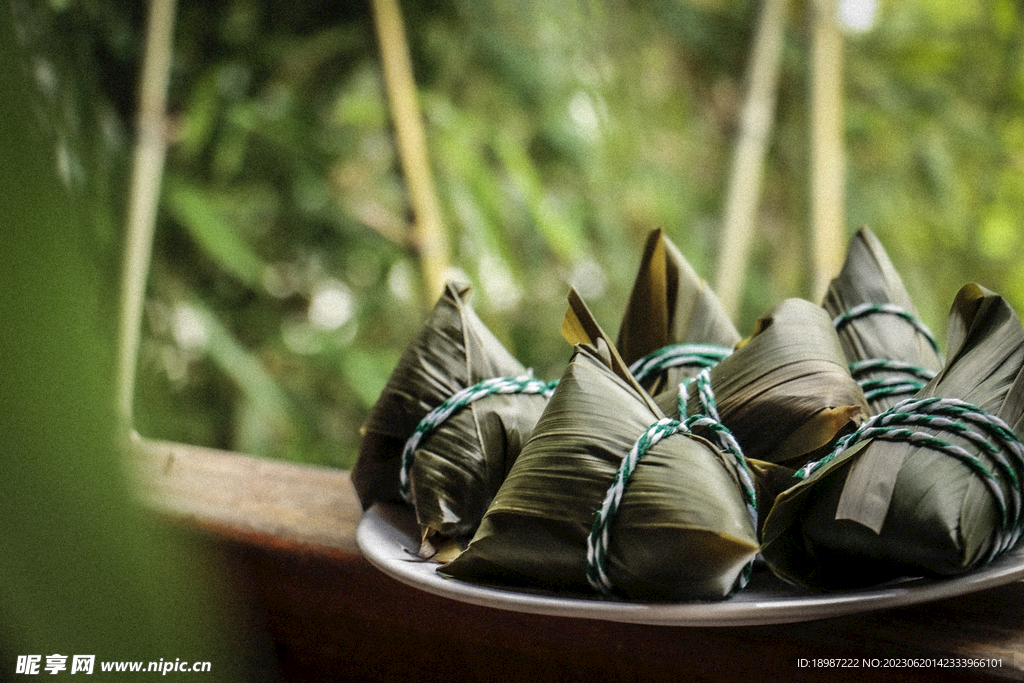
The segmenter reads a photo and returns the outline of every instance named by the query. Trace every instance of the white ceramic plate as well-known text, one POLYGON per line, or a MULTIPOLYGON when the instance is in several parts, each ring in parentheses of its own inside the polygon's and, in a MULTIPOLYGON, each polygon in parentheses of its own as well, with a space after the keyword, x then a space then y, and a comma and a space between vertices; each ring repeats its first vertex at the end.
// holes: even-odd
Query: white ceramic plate
POLYGON ((777 579, 764 569, 757 571, 746 589, 729 599, 719 602, 663 603, 640 603, 578 596, 566 597, 554 593, 530 592, 481 586, 443 577, 435 571, 438 564, 421 561, 412 554, 419 547, 415 522, 411 510, 397 506, 375 505, 364 513, 357 530, 357 542, 364 556, 382 572, 406 584, 436 595, 472 604, 513 611, 565 617, 672 626, 739 626, 799 622, 944 599, 990 588, 1024 578, 1024 542, 985 567, 955 578, 940 580, 918 579, 883 588, 840 592, 819 593, 800 590, 777 579))

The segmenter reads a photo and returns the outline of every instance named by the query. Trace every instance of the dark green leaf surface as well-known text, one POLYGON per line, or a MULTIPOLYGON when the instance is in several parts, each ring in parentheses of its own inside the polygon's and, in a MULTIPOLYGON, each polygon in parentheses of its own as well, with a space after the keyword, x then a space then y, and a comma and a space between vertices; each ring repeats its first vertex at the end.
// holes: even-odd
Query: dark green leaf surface
MULTIPOLYGON (((916 318, 917 312, 900 276, 881 243, 867 227, 860 229, 850 241, 847 256, 840 274, 831 283, 822 305, 834 318, 852 309, 857 305, 870 303, 895 304, 916 318)), ((936 373, 942 366, 942 358, 921 333, 904 318, 883 314, 856 318, 837 331, 846 357, 849 362, 872 359, 883 359, 901 361, 936 373)), ((870 402, 873 415, 890 407, 907 396, 881 396, 870 402)), ((881 371, 870 374, 872 378, 899 377, 897 373, 881 371)))
MULTIPOLYGON (((851 377, 838 339, 828 316, 821 308, 801 299, 789 299, 780 304, 759 320, 755 334, 712 370, 710 376, 722 422, 732 430, 748 458, 797 466, 808 460, 812 454, 831 443, 840 431, 859 423, 867 408, 861 389, 851 377)), ((697 397, 691 396, 687 407, 689 415, 701 412, 697 397)), ((667 396, 659 395, 659 404, 670 406, 673 396, 668 392, 667 396)))

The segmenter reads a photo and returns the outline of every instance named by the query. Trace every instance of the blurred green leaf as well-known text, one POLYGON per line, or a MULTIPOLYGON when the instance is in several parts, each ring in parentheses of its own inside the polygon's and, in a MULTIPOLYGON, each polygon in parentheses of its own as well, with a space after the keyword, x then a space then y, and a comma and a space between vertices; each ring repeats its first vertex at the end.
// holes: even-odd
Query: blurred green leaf
POLYGON ((569 264, 576 262, 588 249, 581 231, 560 208, 556 196, 544 186, 539 173, 527 154, 522 142, 510 136, 500 135, 496 141, 495 150, 503 164, 503 168, 525 204, 536 227, 545 239, 547 244, 562 262, 569 264))
POLYGON ((350 348, 340 355, 341 370, 348 386, 359 403, 360 407, 368 411, 377 400, 397 362, 400 355, 393 350, 371 351, 354 348, 350 348))
MULTIPOLYGON (((236 618, 209 580, 210 559, 171 539, 167 529, 140 507, 126 477, 128 426, 121 423, 115 408, 113 323, 108 301, 113 300, 115 275, 91 224, 104 198, 95 194, 105 183, 68 173, 68 154, 87 149, 85 119, 63 118, 91 99, 91 88, 76 79, 88 77, 88 52, 68 51, 45 4, 18 2, 0 4, 0 142, 5 154, 0 170, 0 249, 5 254, 4 296, 0 298, 0 370, 3 376, 0 471, 6 488, 0 506, 5 529, 0 542, 0 610, 4 620, 2 649, 6 657, 33 652, 94 653, 101 658, 153 660, 174 651, 211 662, 226 680, 241 680, 247 670, 240 647, 247 634, 222 629, 217 618, 236 618)), ((108 170, 85 154, 76 159, 82 174, 108 170)))
POLYGON ((203 250, 224 271, 232 274, 242 282, 254 288, 258 287, 265 269, 265 263, 242 237, 239 230, 230 224, 210 192, 176 179, 169 179, 165 194, 167 208, 203 250))

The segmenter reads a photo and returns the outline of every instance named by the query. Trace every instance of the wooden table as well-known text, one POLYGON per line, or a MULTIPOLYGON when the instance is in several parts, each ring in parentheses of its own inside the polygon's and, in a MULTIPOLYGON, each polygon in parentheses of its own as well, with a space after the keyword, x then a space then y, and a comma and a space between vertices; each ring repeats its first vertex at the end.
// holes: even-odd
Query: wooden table
POLYGON ((870 681, 1024 681, 1024 581, 939 602, 795 624, 749 627, 708 628, 649 626, 516 613, 470 605, 420 592, 383 575, 360 557, 354 533, 361 512, 346 471, 265 460, 223 451, 144 441, 137 448, 141 489, 152 506, 213 549, 233 589, 267 635, 284 680, 511 682, 618 681, 870 681), (1001 660, 1001 666, 984 668, 913 666, 923 660, 957 660, 1001 660))

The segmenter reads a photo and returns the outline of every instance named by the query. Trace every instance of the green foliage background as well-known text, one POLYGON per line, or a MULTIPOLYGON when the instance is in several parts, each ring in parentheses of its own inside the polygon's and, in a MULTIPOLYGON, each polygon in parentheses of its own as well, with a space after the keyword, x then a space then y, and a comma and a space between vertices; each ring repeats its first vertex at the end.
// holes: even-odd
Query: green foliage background
MULTIPOLYGON (((417 330, 430 304, 419 293, 416 256, 404 239, 409 213, 395 151, 368 2, 230 0, 219 4, 180 0, 171 93, 174 139, 169 155, 151 276, 136 406, 136 427, 146 436, 347 467, 354 461, 359 426, 406 343, 417 330)), ((512 352, 544 378, 557 377, 570 351, 558 332, 569 284, 575 284, 614 335, 647 231, 663 226, 698 270, 710 278, 758 2, 723 0, 588 1, 432 0, 402 4, 443 212, 459 276, 475 285, 474 306, 512 352)), ((1023 304, 1021 207, 1024 203, 1024 16, 1018 2, 881 1, 874 29, 846 37, 847 220, 850 229, 867 223, 887 246, 927 322, 941 337, 954 292, 966 281, 977 281, 1023 304)), ((808 296, 808 37, 805 3, 791 3, 776 124, 767 164, 756 245, 738 327, 748 333, 756 316, 785 296, 808 296)), ((103 0, 66 0, 55 5, 61 30, 97 67, 105 138, 116 159, 129 145, 145 18, 140 7, 103 0)), ((112 197, 123 198, 127 165, 111 164, 102 175, 112 197)), ((116 206, 103 241, 113 251, 121 224, 116 206)))
POLYGON ((203 543, 168 528, 143 511, 125 472, 126 437, 115 406, 116 297, 111 296, 117 277, 118 233, 109 199, 117 159, 100 134, 103 114, 96 116, 91 105, 98 94, 75 76, 75 44, 60 40, 50 16, 36 4, 4 2, 0 4, 0 247, 3 257, 0 340, 0 445, 0 520, 0 680, 13 680, 18 656, 40 656, 38 673, 47 674, 48 655, 64 656, 65 673, 73 673, 73 655, 95 655, 94 670, 102 679, 101 662, 115 660, 155 661, 164 657, 210 662, 220 680, 269 680, 266 657, 252 645, 254 631, 214 568, 216 560, 203 543))

